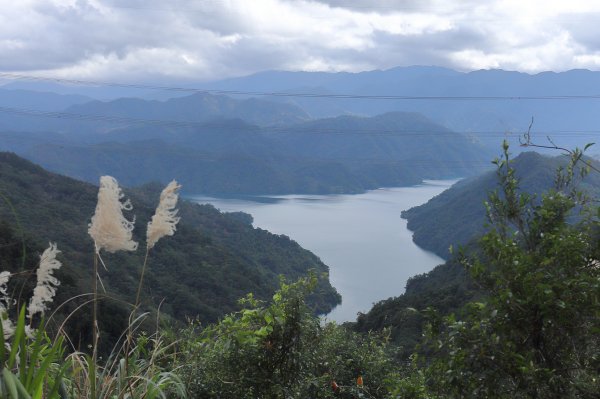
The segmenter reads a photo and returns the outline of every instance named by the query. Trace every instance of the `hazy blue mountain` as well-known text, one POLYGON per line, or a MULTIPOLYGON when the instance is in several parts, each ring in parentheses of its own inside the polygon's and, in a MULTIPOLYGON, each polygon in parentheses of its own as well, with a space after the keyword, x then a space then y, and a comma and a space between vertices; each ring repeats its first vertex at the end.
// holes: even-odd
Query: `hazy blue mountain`
POLYGON ((427 66, 413 66, 409 67, 397 67, 383 71, 378 70, 355 73, 343 72, 332 73, 326 72, 305 72, 271 71, 261 72, 244 77, 234 78, 206 84, 206 87, 224 90, 234 90, 256 92, 284 92, 292 88, 301 87, 320 87, 329 89, 337 93, 348 93, 362 87, 366 89, 375 84, 382 85, 389 84, 394 85, 402 81, 413 81, 420 78, 429 78, 433 76, 457 76, 461 73, 446 68, 427 66))
POLYGON ((122 87, 98 84, 72 84, 38 80, 16 79, 18 80, 7 80, 4 85, 0 86, 2 89, 13 90, 23 90, 37 92, 50 92, 63 95, 69 95, 82 96, 97 100, 102 100, 107 101, 119 98, 130 97, 149 99, 166 99, 180 96, 186 92, 166 90, 141 89, 132 87, 122 87))
MULTIPOLYGON (((175 121, 184 123, 174 126, 191 125, 217 119, 241 119, 249 123, 262 126, 285 125, 306 121, 310 118, 302 109, 295 105, 256 99, 234 99, 226 96, 199 93, 183 97, 160 101, 135 98, 122 98, 110 101, 82 101, 82 97, 52 95, 61 101, 56 101, 50 95, 46 96, 39 94, 37 100, 40 106, 20 107, 10 105, 11 97, 7 93, 5 102, 9 108, 24 108, 40 111, 65 111, 62 115, 40 113, 28 114, 9 112, 0 112, 0 128, 4 130, 23 131, 54 131, 87 138, 91 135, 110 132, 114 130, 135 126, 154 126, 158 124, 162 127, 172 126, 172 123, 144 122, 144 120, 157 121, 175 121), (62 104, 69 105, 63 108, 49 109, 45 104, 55 101, 57 107, 62 104), (71 105, 66 102, 71 99, 71 105)), ((3 103, 2 91, 0 89, 0 107, 3 103)), ((36 95, 32 93, 32 102, 36 95)))
POLYGON ((57 125, 57 120, 53 119, 33 117, 28 115, 1 108, 7 108, 21 110, 29 110, 38 111, 43 113, 61 111, 73 105, 82 104, 91 100, 91 98, 79 95, 70 95, 58 94, 51 92, 42 92, 26 90, 9 90, 4 87, 0 87, 0 129, 5 130, 21 130, 25 131, 29 130, 46 131, 50 128, 57 125))
MULTIPOLYGON (((533 96, 596 96, 600 81, 600 73, 583 70, 574 70, 558 73, 546 72, 533 75, 499 70, 485 70, 463 73, 443 68, 414 66, 416 67, 400 67, 387 70, 356 73, 288 72, 272 71, 213 83, 205 86, 217 89, 249 91, 310 93, 313 89, 315 94, 342 93, 351 96, 380 95, 405 96, 460 96, 464 97, 481 96, 489 97, 506 96, 512 97, 533 96)), ((550 135, 559 143, 568 146, 581 145, 593 140, 594 133, 583 135, 580 131, 596 131, 598 126, 596 116, 600 111, 600 99, 533 100, 524 98, 511 100, 470 100, 466 98, 458 101, 439 100, 386 100, 334 98, 279 97, 280 101, 289 101, 298 104, 311 115, 322 117, 344 114, 373 115, 394 111, 418 112, 456 131, 470 134, 495 147, 507 131, 514 144, 518 142, 515 133, 522 133, 527 130, 532 117, 536 120, 533 126, 534 137, 538 141, 545 141, 546 135, 550 135)))
POLYGON ((87 102, 92 100, 91 98, 79 95, 64 95, 51 92, 39 92, 24 90, 10 90, 0 87, 0 107, 21 108, 45 111, 57 111, 62 110, 70 106, 87 102))
MULTIPOLYGON (((495 171, 490 171, 479 176, 463 180, 424 204, 402 212, 402 217, 408 220, 408 228, 414 232, 413 239, 416 244, 445 258, 449 257, 448 249, 450 245, 456 246, 466 244, 475 237, 484 232, 484 225, 486 220, 484 202, 487 198, 487 194, 498 187, 498 180, 495 171)), ((566 156, 552 157, 533 152, 525 152, 517 156, 514 161, 514 166, 522 190, 531 193, 543 192, 553 187, 556 170, 560 165, 566 163, 566 156)), ((578 186, 593 195, 600 195, 600 174, 591 172, 578 186)))
MULTIPOLYGON (((292 105, 292 109, 274 110, 275 116, 265 118, 264 111, 250 104, 237 110, 235 115, 228 113, 228 106, 224 106, 215 117, 240 118, 259 125, 290 123, 296 118, 321 118, 348 115, 372 116, 388 112, 417 112, 453 130, 466 134, 494 148, 502 138, 508 138, 514 146, 518 143, 518 136, 527 130, 532 117, 536 119, 533 128, 535 142, 545 142, 547 134, 559 144, 569 147, 580 146, 597 138, 597 115, 600 111, 600 99, 594 98, 600 85, 600 72, 573 70, 559 73, 545 72, 533 75, 499 70, 484 70, 465 73, 437 67, 412 66, 356 73, 299 72, 269 71, 243 77, 214 82, 171 82, 171 86, 190 87, 231 92, 229 96, 239 100, 257 97, 256 93, 278 93, 278 96, 257 96, 261 101, 292 105), (406 96, 406 99, 367 99, 360 96, 406 96), (413 98, 413 97, 464 97, 460 100, 430 99, 426 100, 413 98), (552 99, 547 96, 593 96, 589 98, 552 99), (349 98, 321 97, 330 94, 346 94, 349 98), (294 93, 307 94, 310 96, 285 96, 294 93), (529 96, 546 97, 545 99, 528 99, 529 96), (469 97, 488 97, 479 101, 469 97), (509 96, 512 100, 495 98, 509 96)), ((7 84, 2 88, 22 88, 51 91, 58 93, 77 93, 103 99, 119 96, 160 99, 181 96, 183 92, 97 86, 60 85, 55 83, 19 81, 7 84), (94 89, 99 92, 114 91, 116 95, 102 97, 93 94, 94 89)), ((2 124, 5 129, 25 130, 49 128, 54 131, 65 131, 65 125, 46 120, 33 125, 2 124)), ((73 131, 91 130, 92 124, 73 124, 73 131)), ((187 115, 184 104, 181 112, 167 111, 168 115, 187 115)), ((106 105, 111 115, 119 112, 106 105)), ((99 112, 83 108, 82 113, 99 112)), ((156 82, 148 82, 152 85, 161 85, 156 82)))
POLYGON ((273 135, 277 140, 286 144, 298 154, 304 156, 356 161, 367 160, 410 160, 423 163, 429 160, 440 161, 439 157, 432 159, 426 156, 434 153, 446 155, 456 162, 463 156, 466 161, 483 160, 487 154, 477 154, 483 150, 466 137, 428 119, 421 114, 413 113, 393 112, 372 117, 342 116, 306 122, 280 131, 278 135, 273 135))
POLYGON ((279 125, 296 123, 310 119, 303 110, 296 106, 252 98, 242 100, 238 100, 222 95, 214 95, 203 93, 197 93, 188 96, 161 101, 150 101, 132 98, 123 98, 106 102, 95 101, 68 108, 66 112, 85 115, 99 115, 103 116, 195 122, 202 122, 217 118, 238 118, 250 123, 258 125, 279 125))
POLYGON ((468 176, 487 166, 490 155, 478 144, 417 114, 391 113, 370 118, 347 116, 281 127, 260 128, 238 120, 219 120, 192 127, 149 125, 115 129, 106 133, 86 136, 84 140, 65 134, 0 132, 0 148, 15 151, 51 170, 93 183, 103 174, 112 174, 128 185, 139 185, 154 179, 166 183, 177 175, 189 193, 202 194, 354 193, 379 187, 418 184, 424 179, 451 178, 468 176))

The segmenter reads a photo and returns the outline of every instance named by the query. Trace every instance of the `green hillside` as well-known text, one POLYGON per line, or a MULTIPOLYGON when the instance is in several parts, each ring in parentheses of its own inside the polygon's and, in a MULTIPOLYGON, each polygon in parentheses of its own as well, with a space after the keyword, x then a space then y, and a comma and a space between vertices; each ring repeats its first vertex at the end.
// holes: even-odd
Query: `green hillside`
MULTIPOLYGON (((237 300, 250 292, 263 299, 268 299, 279 285, 279 274, 293 280, 306 274, 309 269, 325 273, 329 269, 317 257, 287 237, 274 235, 264 230, 252 228, 250 216, 245 214, 223 214, 210 205, 201 205, 180 201, 179 205, 181 220, 175 236, 164 239, 151 251, 143 295, 143 306, 150 310, 160 307, 162 315, 182 321, 193 317, 205 322, 215 321, 222 315, 238 308, 237 300)), ((3 267, 12 271, 22 271, 21 254, 23 232, 27 249, 25 268, 34 267, 38 255, 49 241, 56 242, 62 252, 60 259, 64 265, 60 272, 61 285, 58 291, 56 303, 60 303, 77 294, 91 291, 93 244, 87 233, 87 226, 94 211, 97 197, 96 186, 51 173, 11 153, 0 153, 0 191, 7 201, 1 201, 0 214, 2 239, 5 243, 0 254, 3 267)), ((108 270, 102 270, 101 275, 107 292, 116 298, 102 303, 106 316, 104 325, 109 335, 121 332, 110 330, 111 326, 122 329, 122 319, 127 317, 128 309, 120 301, 133 302, 143 259, 143 249, 133 253, 102 254, 108 270)), ((143 248, 146 224, 153 213, 162 187, 158 185, 148 185, 138 189, 125 191, 127 197, 131 198, 136 218, 135 236, 143 248)), ((326 314, 341 299, 326 277, 319 282, 319 288, 311 300, 315 311, 326 314)), ((73 321, 72 329, 84 335, 88 333, 87 312, 81 312, 73 321)), ((81 302, 73 301, 63 308, 65 315, 81 302)))
POLYGON ((367 313, 359 314, 356 323, 353 323, 352 328, 359 332, 364 333, 389 329, 392 341, 401 348, 399 354, 405 361, 412 354, 417 344, 422 341, 424 317, 423 310, 429 307, 433 307, 443 314, 449 314, 457 311, 466 303, 481 295, 481 293, 468 277, 462 265, 455 261, 450 261, 437 267, 428 273, 412 277, 407 281, 405 293, 396 297, 389 298, 376 303, 367 313))
MULTIPOLYGON (((403 348, 402 354, 409 355, 422 338, 424 317, 421 311, 430 306, 436 309, 443 315, 458 311, 468 302, 484 295, 484 291, 472 281, 465 269, 448 251, 449 246, 464 245, 467 253, 478 249, 475 240, 486 232, 486 212, 484 203, 487 199, 488 193, 498 188, 498 178, 495 172, 489 172, 480 176, 462 180, 425 204, 403 212, 402 216, 408 220, 408 228, 414 231, 413 239, 419 246, 435 252, 440 256, 450 260, 428 273, 412 277, 407 283, 404 294, 378 302, 366 313, 360 315, 353 327, 360 332, 377 331, 390 327, 392 339, 403 348)), ((534 152, 525 152, 516 157, 513 164, 522 190, 529 193, 542 193, 553 187, 556 169, 567 162, 566 157, 556 157, 544 156, 534 152)), ((592 173, 579 183, 579 187, 585 190, 592 195, 597 195, 600 188, 600 174, 592 173)))
POLYGON ((241 120, 216 120, 192 126, 173 126, 158 124, 138 124, 99 134, 86 133, 62 134, 50 124, 46 128, 50 133, 8 131, 0 132, 0 149, 12 151, 52 171, 93 183, 103 174, 112 175, 126 186, 137 186, 153 180, 166 184, 175 175, 184 186, 184 192, 191 194, 222 194, 357 193, 382 187, 414 185, 426 179, 456 178, 473 175, 487 166, 488 153, 482 147, 465 136, 434 123, 419 114, 395 112, 369 118, 345 116, 274 128, 262 128, 241 120))
MULTIPOLYGON (((402 217, 408 220, 408 228, 414 232, 413 239, 415 243, 423 248, 434 252, 439 256, 447 259, 449 255, 448 250, 450 246, 464 245, 478 235, 484 232, 484 225, 486 221, 484 202, 489 192, 498 188, 498 181, 495 172, 488 172, 482 175, 460 181, 449 189, 424 204, 402 212, 402 217)), ((566 157, 562 156, 556 157, 545 156, 534 152, 527 152, 521 154, 514 159, 514 167, 522 189, 529 193, 539 193, 553 187, 556 168, 566 163, 566 157)), ((600 174, 591 174, 581 182, 580 188, 593 195, 600 193, 600 174)))

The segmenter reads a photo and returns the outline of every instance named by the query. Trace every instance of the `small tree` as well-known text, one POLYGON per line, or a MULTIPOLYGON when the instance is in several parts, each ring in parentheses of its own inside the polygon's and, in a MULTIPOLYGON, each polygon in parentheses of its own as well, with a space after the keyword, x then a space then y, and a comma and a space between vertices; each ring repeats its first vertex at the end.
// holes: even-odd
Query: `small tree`
POLYGON ((432 352, 426 375, 431 388, 439 397, 582 398, 596 398, 600 389, 600 250, 598 238, 598 208, 582 193, 577 190, 575 181, 587 173, 587 168, 576 169, 584 154, 581 150, 572 151, 569 166, 557 172, 556 187, 538 197, 520 193, 505 141, 502 158, 495 161, 500 183, 499 191, 491 193, 486 204, 490 230, 480 241, 480 254, 462 260, 473 278, 489 295, 481 302, 468 304, 461 317, 451 316, 443 318, 430 314, 427 346, 432 352))
POLYGON ((174 366, 180 367, 191 396, 203 398, 274 398, 380 398, 389 397, 388 385, 394 372, 393 361, 387 350, 386 342, 377 334, 363 335, 351 332, 333 322, 322 325, 321 320, 310 311, 305 303, 306 296, 313 290, 317 282, 316 276, 312 275, 289 285, 283 281, 270 304, 264 304, 249 296, 241 302, 245 308, 222 319, 218 324, 207 327, 201 331, 193 326, 184 332, 180 345, 182 355, 174 366))

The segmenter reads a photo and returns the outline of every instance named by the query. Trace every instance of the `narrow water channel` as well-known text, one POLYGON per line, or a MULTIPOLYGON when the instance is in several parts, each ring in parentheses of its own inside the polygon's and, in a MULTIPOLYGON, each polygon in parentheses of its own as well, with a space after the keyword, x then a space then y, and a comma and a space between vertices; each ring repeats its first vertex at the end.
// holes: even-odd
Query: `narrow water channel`
POLYGON ((357 312, 367 312, 375 302, 403 293, 407 279, 414 275, 427 272, 444 261, 437 256, 421 249, 412 242, 412 233, 407 229, 405 220, 400 217, 401 211, 423 203, 451 186, 456 180, 448 181, 428 181, 419 186, 379 189, 356 195, 291 195, 268 197, 257 197, 253 199, 227 199, 193 196, 189 199, 202 203, 209 203, 224 212, 242 211, 251 214, 254 219, 254 225, 277 234, 285 234, 321 258, 330 268, 330 281, 342 296, 342 304, 335 308, 326 318, 340 322, 356 320, 357 312))

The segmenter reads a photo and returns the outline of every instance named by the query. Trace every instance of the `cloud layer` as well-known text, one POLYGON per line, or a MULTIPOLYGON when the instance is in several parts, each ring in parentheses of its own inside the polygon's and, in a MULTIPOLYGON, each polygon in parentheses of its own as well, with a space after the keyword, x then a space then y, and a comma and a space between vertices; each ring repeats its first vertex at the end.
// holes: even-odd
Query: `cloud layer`
POLYGON ((166 2, 159 0, 23 0, 3 2, 0 24, 0 71, 43 74, 66 78, 139 81, 210 80, 242 75, 264 70, 357 71, 412 65, 439 65, 461 70, 497 68, 533 72, 549 70, 560 71, 575 68, 600 69, 600 29, 597 24, 600 5, 586 0, 504 1, 384 0, 184 0, 166 2))

